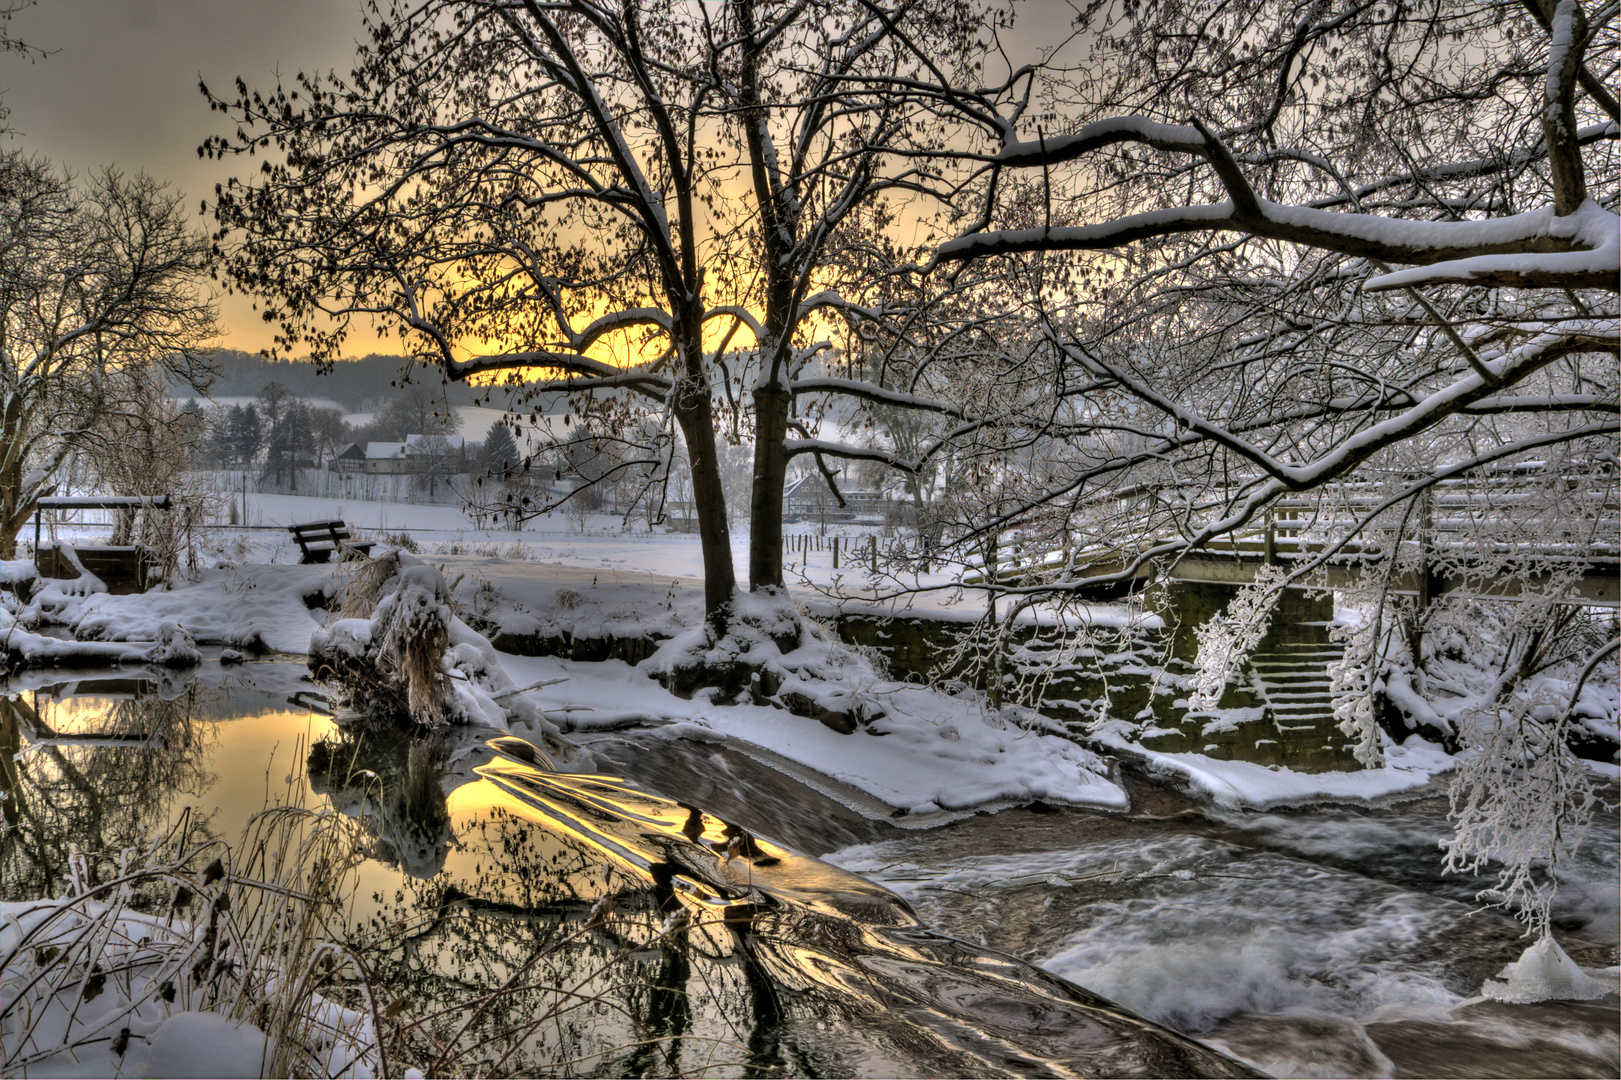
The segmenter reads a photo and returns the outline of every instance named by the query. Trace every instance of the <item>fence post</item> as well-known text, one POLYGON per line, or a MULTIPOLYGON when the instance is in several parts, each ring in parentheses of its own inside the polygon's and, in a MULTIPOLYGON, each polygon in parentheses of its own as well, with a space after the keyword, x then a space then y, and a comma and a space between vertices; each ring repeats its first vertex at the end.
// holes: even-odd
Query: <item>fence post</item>
POLYGON ((839 567, 839 537, 833 536, 831 546, 832 554, 832 569, 837 570, 839 567))

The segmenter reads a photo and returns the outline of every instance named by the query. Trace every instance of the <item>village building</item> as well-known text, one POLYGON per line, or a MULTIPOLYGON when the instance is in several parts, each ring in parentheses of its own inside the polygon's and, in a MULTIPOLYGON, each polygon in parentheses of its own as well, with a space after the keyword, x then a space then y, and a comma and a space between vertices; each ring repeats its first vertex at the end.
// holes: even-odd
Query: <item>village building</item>
POLYGON ((846 504, 841 508, 820 474, 809 473, 787 485, 784 491, 784 522, 813 520, 827 522, 851 522, 861 520, 880 521, 890 511, 891 500, 880 491, 862 489, 840 488, 846 504))
POLYGON ((466 439, 460 435, 429 435, 411 434, 403 441, 370 441, 365 444, 351 443, 333 457, 329 467, 335 472, 374 475, 419 474, 434 471, 465 472, 466 439), (446 470, 443 461, 448 456, 455 459, 455 465, 446 470))

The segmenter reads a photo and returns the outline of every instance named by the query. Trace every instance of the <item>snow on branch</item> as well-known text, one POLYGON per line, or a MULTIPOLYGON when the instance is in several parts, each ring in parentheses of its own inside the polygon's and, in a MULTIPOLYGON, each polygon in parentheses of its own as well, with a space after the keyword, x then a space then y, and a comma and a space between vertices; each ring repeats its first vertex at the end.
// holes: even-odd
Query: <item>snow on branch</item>
POLYGON ((1513 216, 1477 221, 1429 222, 1325 211, 1281 204, 1257 197, 1258 218, 1236 210, 1231 202, 1148 211, 1093 225, 996 231, 966 235, 939 246, 933 263, 963 261, 990 255, 1069 250, 1106 250, 1149 238, 1198 231, 1238 232, 1385 262, 1418 264, 1417 268, 1372 278, 1365 288, 1374 292, 1442 281, 1541 288, 1568 287, 1619 291, 1617 273, 1621 219, 1590 201, 1568 216, 1558 217, 1552 205, 1513 216))
POLYGON ((881 448, 869 448, 853 447, 846 444, 817 439, 791 439, 783 442, 786 456, 790 458, 806 454, 854 460, 875 461, 904 472, 916 472, 920 467, 919 463, 901 457, 881 448))
MULTIPOLYGON (((1433 166, 1387 175, 1356 188, 1352 191, 1322 197, 1305 204, 1311 208, 1320 209, 1351 205, 1387 190, 1419 184, 1431 184, 1520 171, 1546 153, 1539 144, 1535 149, 1518 151, 1510 155, 1479 158, 1433 166)), ((1576 144, 1583 146, 1602 140, 1615 140, 1621 137, 1621 125, 1613 120, 1584 127, 1577 132, 1576 144)))
MULTIPOLYGON (((608 387, 622 386, 639 392, 647 396, 661 399, 668 394, 672 383, 667 377, 653 373, 646 366, 622 367, 572 352, 541 350, 530 350, 474 357, 460 361, 443 361, 448 376, 458 380, 486 372, 528 368, 541 368, 561 371, 567 377, 553 381, 558 389, 582 389, 588 380, 592 386, 608 387)), ((537 382, 536 387, 547 388, 537 382)))
POLYGON ((1574 101, 1588 28, 1578 3, 1562 0, 1547 23, 1551 41, 1539 115, 1553 196, 1549 206, 1512 216, 1482 220, 1419 221, 1277 203, 1260 197, 1250 185, 1228 145, 1197 117, 1187 125, 1168 124, 1135 114, 1091 122, 1072 135, 1019 141, 1008 126, 1002 125, 1003 148, 991 160, 995 168, 1042 168, 1079 159, 1120 143, 1136 143, 1159 151, 1202 158, 1212 167, 1230 198, 1227 202, 1151 210, 1087 225, 971 232, 941 245, 928 266, 1020 252, 1111 249, 1142 240, 1191 232, 1237 232, 1383 263, 1401 263, 1413 268, 1373 277, 1366 288, 1377 291, 1441 283, 1545 289, 1561 288, 1621 291, 1621 219, 1587 198, 1581 151, 1582 137, 1610 134, 1577 127, 1574 101))
POLYGON ((994 160, 999 164, 1015 167, 1050 165, 1076 160, 1105 147, 1124 142, 1145 144, 1155 149, 1199 153, 1205 151, 1205 137, 1193 127, 1162 123, 1140 115, 1111 117, 1088 124, 1072 135, 1049 136, 1037 141, 1013 141, 1006 144, 994 160))
POLYGON ((873 403, 920 411, 934 412, 958 419, 970 419, 970 414, 963 407, 948 402, 885 388, 869 382, 832 377, 812 377, 797 379, 793 388, 794 394, 833 393, 862 399, 873 403))
MULTIPOLYGON (((1544 105, 1540 117, 1549 154, 1550 176, 1554 190, 1556 213, 1561 216, 1573 214, 1587 201, 1580 151, 1574 140, 1577 130, 1574 106, 1574 90, 1587 32, 1587 23, 1579 5, 1572 0, 1562 0, 1552 19, 1552 38, 1544 91, 1544 105)), ((1615 269, 1617 263, 1612 259, 1610 268, 1615 269)))
POLYGON ((1258 466, 1284 488, 1294 491, 1308 490, 1344 476, 1385 447, 1405 441, 1481 401, 1496 398, 1496 388, 1516 384, 1561 357, 1577 351, 1613 347, 1616 326, 1613 319, 1574 320, 1483 360, 1484 374, 1472 371, 1399 413, 1354 434, 1307 464, 1282 461, 1237 434, 1233 427, 1216 424, 1123 369, 1074 344, 1060 344, 1064 351, 1088 368, 1105 373, 1134 396, 1153 405, 1183 426, 1237 453, 1258 466))
POLYGON ((570 343, 574 350, 582 353, 597 341, 608 334, 638 326, 656 326, 667 334, 671 332, 673 323, 669 314, 662 309, 649 307, 639 307, 612 312, 594 321, 570 343))

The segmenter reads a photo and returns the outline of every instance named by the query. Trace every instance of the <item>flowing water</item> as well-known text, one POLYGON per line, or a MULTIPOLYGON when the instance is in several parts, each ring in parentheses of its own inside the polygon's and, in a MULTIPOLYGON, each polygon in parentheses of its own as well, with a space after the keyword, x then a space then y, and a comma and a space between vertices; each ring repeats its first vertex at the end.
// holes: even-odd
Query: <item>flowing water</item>
MULTIPOLYGON (((1526 947, 1519 924, 1473 901, 1487 882, 1440 875, 1438 842, 1446 833, 1445 798, 1431 797, 1381 809, 1320 808, 1284 814, 1244 814, 1190 809, 1164 818, 1110 819, 1064 812, 981 817, 931 837, 906 837, 845 849, 831 858, 905 896, 933 927, 1011 952, 1280 1076, 1615 1076, 1618 1070, 1616 997, 1582 1004, 1504 1005, 1477 998, 1482 980, 1494 976, 1526 947)), ((1563 946, 1583 965, 1606 968, 1616 963, 1617 841, 1614 814, 1600 822, 1562 886, 1555 913, 1563 946)))
MULTIPOLYGON (((494 1074, 965 1075, 1242 1075, 1242 1067, 1156 1025, 1177 1029, 1267 1071, 1300 1075, 1617 1075, 1616 1002, 1511 1007, 1473 999, 1481 983, 1525 947, 1514 924, 1471 903, 1478 885, 1437 874, 1445 807, 1432 798, 1376 810, 1324 809, 1272 815, 1215 814, 1142 792, 1139 817, 1013 810, 922 833, 898 829, 858 800, 835 800, 734 748, 609 737, 594 742, 598 776, 563 776, 535 767, 520 739, 409 745, 396 734, 347 731, 322 714, 300 667, 256 663, 189 684, 102 678, 12 691, 0 711, 5 829, 0 841, 0 889, 6 899, 61 894, 68 851, 118 851, 189 815, 203 833, 229 839, 267 802, 292 801, 355 815, 368 838, 350 925, 377 941, 373 973, 412 1019, 395 1049, 422 1062, 453 1037, 465 1050, 460 1067, 494 1074), (520 983, 475 1014, 457 1003, 520 983), (618 910, 589 929, 595 902, 612 894, 618 910), (665 931, 675 911, 689 913, 693 925, 665 931)), ((1563 890, 1558 919, 1566 949, 1590 968, 1616 963, 1616 824, 1603 821, 1563 890)))

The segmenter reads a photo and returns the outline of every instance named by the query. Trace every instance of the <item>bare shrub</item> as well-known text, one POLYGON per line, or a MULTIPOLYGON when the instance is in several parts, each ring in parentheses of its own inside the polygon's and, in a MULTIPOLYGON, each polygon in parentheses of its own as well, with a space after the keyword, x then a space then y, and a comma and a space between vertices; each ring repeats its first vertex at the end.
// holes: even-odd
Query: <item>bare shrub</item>
POLYGON ((112 878, 92 885, 84 854, 73 856, 67 898, 21 907, 1 960, 9 991, 0 1012, 8 1032, 2 1062, 6 1075, 27 1075, 54 1059, 128 1042, 139 1009, 206 1011, 254 1025, 266 1034, 264 1075, 338 1076, 361 1069, 387 1075, 382 1046, 375 1037, 380 1007, 375 988, 363 980, 347 980, 365 1004, 361 1010, 341 1008, 331 996, 358 956, 345 943, 335 915, 354 888, 356 822, 341 814, 281 805, 254 816, 234 848, 217 841, 194 842, 189 817, 144 850, 126 849, 112 878), (116 1008, 92 1012, 61 1004, 91 1000, 106 993, 116 1008), (162 915, 136 910, 156 903, 162 915))
POLYGON ((384 533, 381 538, 384 544, 396 550, 416 554, 421 552, 421 544, 407 532, 401 531, 390 533, 384 533))

